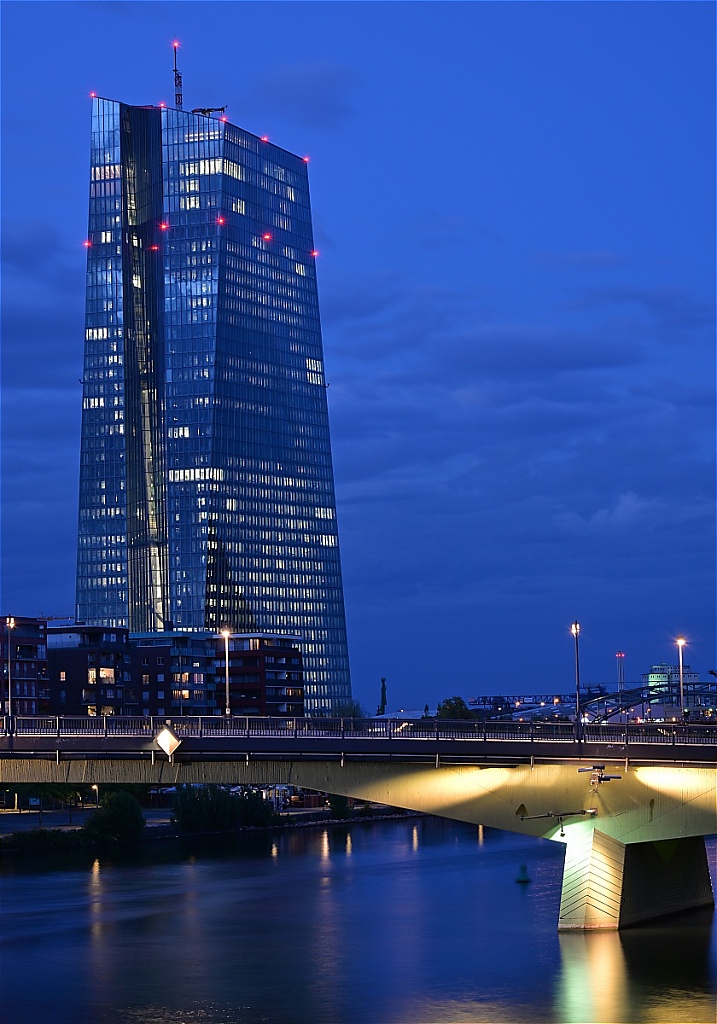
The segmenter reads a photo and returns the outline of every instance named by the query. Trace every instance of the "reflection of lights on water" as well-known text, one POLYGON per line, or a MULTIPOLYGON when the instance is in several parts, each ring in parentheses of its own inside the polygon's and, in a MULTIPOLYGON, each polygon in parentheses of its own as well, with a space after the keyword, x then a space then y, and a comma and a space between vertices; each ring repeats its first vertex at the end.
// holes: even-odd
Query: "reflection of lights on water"
POLYGON ((101 868, 99 859, 96 857, 92 864, 89 882, 91 895, 90 896, 89 907, 92 920, 91 919, 90 931, 93 939, 99 939, 102 935, 103 928, 101 916, 102 906, 102 887, 101 868))
POLYGON ((352 853, 352 838, 350 833, 347 833, 346 840, 346 853, 349 857, 352 853))
POLYGON ((557 995, 559 1019, 574 1020, 616 1021, 626 1019, 627 977, 622 943, 617 931, 597 931, 590 933, 560 933, 559 938, 562 961, 562 968, 557 995))
POLYGON ((324 830, 321 837, 321 860, 325 861, 329 859, 330 853, 329 838, 328 831, 324 830))
POLYGON ((271 848, 271 857, 274 858, 278 857, 278 848, 277 844, 273 841, 271 848))
POLYGON ((484 846, 484 827, 481 823, 478 826, 478 842, 479 846, 484 846))
POLYGON ((412 832, 412 847, 413 851, 418 850, 419 845, 419 841, 418 830, 417 825, 414 824, 412 832))

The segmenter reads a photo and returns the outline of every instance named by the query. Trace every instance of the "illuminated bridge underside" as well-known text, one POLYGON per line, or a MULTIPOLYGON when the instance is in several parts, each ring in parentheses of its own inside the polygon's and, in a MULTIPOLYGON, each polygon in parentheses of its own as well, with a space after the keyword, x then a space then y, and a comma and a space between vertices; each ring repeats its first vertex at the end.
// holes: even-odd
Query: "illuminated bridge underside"
POLYGON ((595 754, 589 749, 566 748, 563 757, 548 743, 535 754, 516 754, 511 743, 491 743, 491 759, 484 743, 475 744, 473 758, 464 752, 450 759, 463 763, 442 764, 456 746, 441 741, 427 757, 423 742, 408 753, 409 745, 353 740, 304 740, 299 753, 295 740, 217 740, 185 739, 171 763, 149 735, 130 750, 127 740, 77 741, 71 750, 61 738, 19 737, 11 753, 7 737, 0 740, 0 783, 35 782, 182 784, 187 783, 263 784, 287 783, 563 842, 566 854, 559 924, 561 930, 615 929, 663 915, 714 904, 703 837, 717 832, 717 771, 714 746, 703 747, 701 759, 685 749, 683 758, 665 750, 654 750, 653 763, 595 754), (602 772, 591 769, 599 760, 602 772))

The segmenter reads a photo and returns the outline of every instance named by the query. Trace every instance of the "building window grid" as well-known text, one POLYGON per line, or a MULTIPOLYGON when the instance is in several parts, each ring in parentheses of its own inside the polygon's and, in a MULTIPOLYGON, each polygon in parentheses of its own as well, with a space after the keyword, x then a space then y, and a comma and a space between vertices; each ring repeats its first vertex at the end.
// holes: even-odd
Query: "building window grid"
MULTIPOLYGON (((272 614, 280 613, 283 608, 282 621, 298 627, 314 619, 320 619, 321 602, 307 602, 306 596, 292 602, 290 598, 299 598, 296 587, 287 586, 286 572, 297 574, 301 572, 302 564, 310 560, 321 564, 324 576, 335 578, 338 571, 338 585, 332 589, 340 596, 336 606, 340 611, 336 624, 340 635, 343 624, 338 551, 334 559, 332 549, 316 550, 316 545, 308 545, 305 539, 302 544, 302 527, 297 521, 300 515, 305 516, 304 508, 298 516, 277 523, 275 510, 267 507, 264 514, 259 510, 251 516, 251 521, 256 525, 274 516, 275 530, 273 536, 268 537, 270 545, 283 544, 288 548, 289 557, 284 559, 285 568, 271 573, 265 572, 261 587, 244 586, 247 595, 256 598, 263 592, 265 610, 272 614), (283 536, 295 533, 296 543, 287 543, 283 536), (267 594, 267 587, 274 590, 267 594), (305 615, 308 610, 313 614, 305 615)), ((291 379, 292 373, 305 374, 306 359, 315 360, 321 349, 317 347, 318 329, 318 310, 311 291, 315 286, 313 276, 313 266, 310 261, 301 265, 310 271, 309 282, 305 280, 306 275, 296 271, 296 262, 292 263, 286 258, 264 253, 251 244, 238 242, 241 237, 248 239, 252 228, 251 217, 247 216, 247 224, 243 232, 234 227, 235 240, 230 243, 241 255, 242 271, 257 293, 263 287, 276 289, 270 297, 271 303, 281 308, 281 303, 289 304, 284 307, 290 313, 292 301, 300 299, 294 310, 298 315, 295 328, 308 317, 311 321, 311 329, 300 332, 300 337, 305 337, 307 347, 303 354, 292 345, 287 346, 288 351, 286 367, 287 381, 291 379)), ((227 204, 223 201, 236 195, 237 187, 261 187, 265 190, 264 210, 287 214, 288 206, 275 208, 274 199, 279 203, 302 203, 305 196, 304 208, 308 211, 308 195, 295 170, 278 168, 265 163, 263 170, 269 173, 261 174, 259 159, 246 159, 249 148, 245 143, 253 137, 238 135, 234 133, 231 145, 227 144, 227 158, 244 163, 246 174, 242 183, 233 175, 224 189, 208 190, 206 195, 212 199, 207 206, 196 211, 183 211, 183 217, 203 215, 227 204), (241 145, 236 140, 240 138, 244 139, 241 145)), ((184 260, 179 260, 173 280, 171 272, 165 272, 169 302, 176 301, 179 325, 185 325, 182 330, 196 331, 196 305, 192 305, 190 295, 181 283, 181 274, 194 267, 187 266, 187 258, 193 255, 186 245, 196 231, 196 225, 185 219, 176 226, 172 225, 172 240, 170 244, 184 252, 184 260), (177 232, 183 232, 184 239, 177 238, 177 232)), ((105 275, 100 284, 88 299, 88 309, 91 309, 91 300, 102 304, 104 313, 99 323, 95 317, 89 329, 109 331, 117 318, 121 319, 121 274, 116 270, 98 268, 98 277, 105 275)), ((217 505, 222 499, 219 493, 206 495, 210 503, 204 514, 195 507, 198 495, 196 486, 168 495, 168 504, 184 522, 189 515, 192 522, 197 522, 197 517, 205 514, 211 517, 214 524, 224 528, 230 525, 232 517, 219 512, 217 505)), ((177 126, 167 129, 166 136, 174 132, 178 142, 165 151, 175 162, 192 159, 217 160, 220 147, 220 137, 223 129, 219 128, 218 137, 213 139, 199 139, 201 125, 197 125, 197 142, 179 141, 179 137, 188 133, 177 126)), ((226 299, 222 303, 221 286, 211 263, 212 254, 211 249, 204 249, 204 257, 208 259, 199 281, 212 301, 212 317, 216 309, 218 321, 232 321, 231 311, 226 299), (211 266, 211 278, 207 273, 211 266)), ((295 501, 312 496, 312 487, 306 478, 297 478, 294 489, 275 479, 268 472, 265 476, 267 496, 295 501)), ((283 466, 294 466, 305 470, 306 452, 297 449, 291 429, 281 429, 281 413, 276 417, 277 425, 275 446, 284 444, 281 459, 283 466)), ((188 570, 191 574, 198 568, 203 568, 206 548, 204 544, 194 545, 194 550, 187 551, 188 532, 180 530, 175 531, 174 543, 175 553, 174 563, 181 562, 186 565, 186 555, 190 556, 188 570)), ((97 148, 105 152, 104 164, 109 167, 118 162, 119 115, 113 109, 109 114, 104 130, 107 136, 97 148)), ((100 546, 97 558, 104 564, 123 564, 126 560, 126 543, 114 544, 106 542, 104 552, 100 546)), ((229 560, 230 570, 238 580, 248 572, 252 556, 234 549, 229 545, 229 560)), ((324 483, 318 476, 313 486, 313 497, 316 505, 326 506, 327 490, 333 502, 330 460, 327 464, 327 477, 324 483)), ((188 337, 181 345, 177 345, 178 369, 180 359, 183 363, 189 358, 191 367, 211 357, 211 351, 187 350, 187 342, 192 343, 188 337)), ((247 406, 249 396, 257 393, 257 389, 264 386, 258 378, 248 386, 239 384, 240 394, 234 402, 241 419, 249 426, 249 418, 242 416, 241 411, 247 406)), ((291 245, 283 247, 293 256, 300 252, 310 234, 310 223, 307 215, 303 222, 304 226, 291 245)), ((103 216, 101 230, 112 233, 116 227, 116 206, 113 202, 100 208, 103 216)), ((197 438, 203 429, 209 430, 215 410, 211 405, 206 405, 197 424, 197 438)), ((122 503, 124 499, 122 488, 116 485, 122 482, 121 478, 110 485, 113 500, 121 518, 123 512, 122 503)), ((306 410, 309 420, 319 424, 325 421, 325 395, 322 394, 316 413, 306 410)), ((268 380, 276 380, 276 367, 271 363, 276 351, 271 347, 267 352, 268 380)), ((126 575, 120 574, 112 585, 117 593, 126 594, 126 575)), ((194 590, 191 613, 199 612, 203 599, 202 592, 194 590)), ((107 373, 110 365, 108 361, 103 363, 100 355, 98 362, 90 368, 92 372, 107 373)), ((199 445, 192 445, 193 454, 187 468, 197 464, 201 458, 199 445)), ((251 325, 267 310, 254 308, 251 315, 243 317, 251 325)), ((301 385, 297 377, 294 384, 299 386, 299 394, 312 396, 311 385, 301 385)), ((296 399, 286 400, 285 407, 295 420, 296 399)), ((240 358, 231 374, 246 375, 246 368, 240 358)), ((324 433, 316 442, 325 448, 328 456, 328 435, 324 433)), ((106 529, 92 538, 102 544, 102 533, 106 536, 114 536, 106 529)), ((178 117, 177 112, 166 111, 167 123, 178 117)), ((102 606, 106 610, 113 602, 102 594, 102 606)), ((104 496, 106 509, 107 505, 109 474, 105 481, 104 496)), ((273 329, 279 335, 287 330, 277 323, 273 329)), ((240 515, 245 527, 249 518, 243 510, 240 515)), ((348 680, 347 665, 344 670, 339 672, 344 680, 348 680)), ((115 423, 105 420, 100 425, 106 429, 115 423)), ((208 340, 200 334, 196 341, 204 345, 208 340)), ((95 203, 104 202, 107 196, 94 198, 95 203)), ((305 168, 297 167, 303 179, 305 179, 305 168)), ((95 511, 100 511, 103 495, 99 495, 99 504, 95 511)), ((171 162, 169 162, 168 180, 172 179, 171 162)), ((112 372, 121 372, 121 362, 118 369, 114 363, 112 372)), ((200 175, 200 195, 204 194, 202 179, 200 175)), ((178 395, 177 408, 181 406, 183 396, 178 395)), ((257 340, 257 332, 252 331, 253 345, 257 340)), ((304 430, 310 430, 312 425, 308 421, 304 426, 304 430)), ((206 220, 199 228, 206 232, 207 226, 206 220)), ((310 579, 305 577, 306 590, 310 585, 310 579)), ((167 447, 171 451, 171 439, 167 439, 167 447)), ((237 282, 229 280, 228 285, 234 287, 237 282)), ((289 328, 288 337, 297 332, 289 328)), ((298 165, 300 158, 290 158, 298 165)), ((231 421, 225 425, 225 429, 230 429, 231 421)), ((123 616, 114 616, 114 620, 121 620, 123 616)), ((323 536, 335 537, 335 532, 323 536)), ((252 210, 249 206, 246 213, 251 214, 252 210)), ((342 682, 340 689, 344 689, 346 683, 342 682)), ((230 300, 240 306, 241 302, 230 300)), ((115 174, 111 169, 106 174, 115 174)), ((117 383, 122 384, 121 375, 117 383)), ((320 371, 311 370, 318 375, 320 371)), ((231 397, 226 394, 225 401, 231 397)), ((258 339, 263 336, 259 331, 258 339)), ((287 224, 281 230, 286 231, 287 224)), ((169 394, 171 381, 167 389, 169 394)), ((236 384, 227 386, 236 388, 236 384)), ((344 650, 339 642, 338 647, 344 650)))

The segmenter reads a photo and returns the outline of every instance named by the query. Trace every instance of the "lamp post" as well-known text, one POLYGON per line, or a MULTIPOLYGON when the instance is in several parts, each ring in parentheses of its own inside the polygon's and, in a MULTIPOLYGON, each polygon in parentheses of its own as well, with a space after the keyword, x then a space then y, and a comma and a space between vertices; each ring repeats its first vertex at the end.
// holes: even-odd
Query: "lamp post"
POLYGON ((579 741, 581 737, 580 700, 579 650, 579 641, 580 625, 577 620, 572 623, 570 628, 574 639, 575 663, 575 675, 576 697, 575 707, 576 737, 579 741))
POLYGON ((231 713, 230 704, 229 677, 229 641, 231 634, 230 630, 225 629, 220 632, 224 639, 225 653, 225 714, 229 717, 231 713))
POLYGON ((683 722, 684 720, 685 713, 684 690, 683 661, 683 648, 686 643, 686 639, 681 636, 677 636, 676 643, 678 647, 679 669, 679 680, 680 702, 681 711, 683 722))
POLYGON ((615 654, 617 665, 617 682, 620 705, 620 716, 619 721, 622 721, 622 695, 624 691, 624 661, 625 655, 623 651, 619 651, 615 654))
POLYGON ((7 654, 7 703, 6 707, 8 716, 12 717, 12 703, 11 680, 11 631, 16 627, 16 622, 14 617, 7 617, 5 621, 6 628, 8 649, 7 654))

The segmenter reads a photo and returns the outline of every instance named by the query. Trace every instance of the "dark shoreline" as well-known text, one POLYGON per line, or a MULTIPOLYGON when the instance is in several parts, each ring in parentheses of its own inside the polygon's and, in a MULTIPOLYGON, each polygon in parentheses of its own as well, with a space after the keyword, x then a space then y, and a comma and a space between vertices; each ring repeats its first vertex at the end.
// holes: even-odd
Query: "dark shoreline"
POLYGON ((149 826, 139 839, 131 841, 99 842, 82 836, 82 828, 43 827, 6 833, 0 837, 0 854, 12 858, 22 857, 45 856, 50 853, 92 850, 114 850, 130 847, 138 847, 149 842, 188 840, 196 838, 227 837, 323 826, 332 827, 428 816, 421 812, 406 811, 336 818, 316 817, 308 815, 292 820, 290 816, 281 817, 275 822, 265 825, 244 825, 232 830, 183 832, 170 823, 149 826), (31 842, 26 845, 14 838, 29 835, 37 837, 40 832, 47 840, 35 846, 31 842), (55 844, 52 840, 53 835, 59 839, 55 844))

